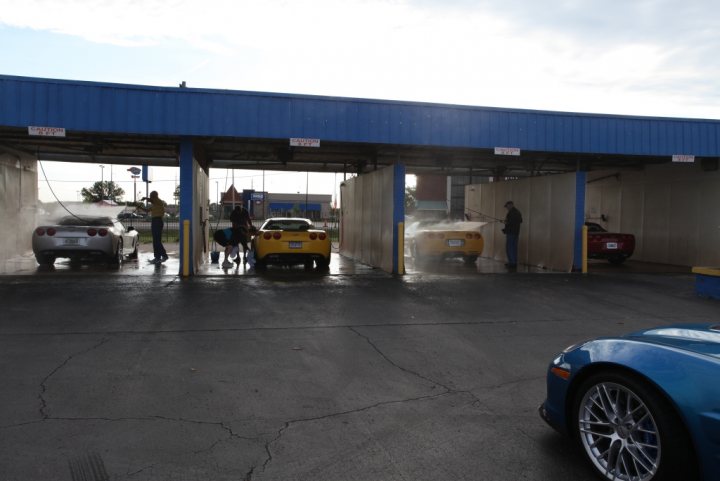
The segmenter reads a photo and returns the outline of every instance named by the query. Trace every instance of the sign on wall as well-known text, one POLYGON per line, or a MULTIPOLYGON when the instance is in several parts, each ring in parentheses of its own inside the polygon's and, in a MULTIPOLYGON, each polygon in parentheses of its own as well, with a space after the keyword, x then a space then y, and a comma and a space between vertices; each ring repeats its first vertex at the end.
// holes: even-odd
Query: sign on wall
POLYGON ((520 148, 512 147, 495 147, 494 151, 495 155, 502 155, 519 156, 521 151, 520 148))
POLYGON ((66 136, 65 128, 57 127, 50 127, 32 126, 28 126, 28 135, 39 136, 62 137, 66 136))
POLYGON ((695 161, 695 156, 693 155, 673 155, 672 158, 672 162, 685 163, 694 163, 695 161))
POLYGON ((290 138, 290 146, 301 147, 311 147, 320 148, 320 139, 308 138, 290 138))

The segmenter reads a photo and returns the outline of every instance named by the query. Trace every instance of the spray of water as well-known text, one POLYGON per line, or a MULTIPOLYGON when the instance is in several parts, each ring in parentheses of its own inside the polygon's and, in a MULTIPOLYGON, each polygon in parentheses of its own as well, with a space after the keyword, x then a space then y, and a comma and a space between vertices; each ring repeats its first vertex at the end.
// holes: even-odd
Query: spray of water
POLYGON ((418 232, 425 231, 475 231, 480 232, 481 228, 489 223, 485 222, 467 221, 424 221, 412 221, 407 224, 405 230, 406 237, 414 237, 418 232))

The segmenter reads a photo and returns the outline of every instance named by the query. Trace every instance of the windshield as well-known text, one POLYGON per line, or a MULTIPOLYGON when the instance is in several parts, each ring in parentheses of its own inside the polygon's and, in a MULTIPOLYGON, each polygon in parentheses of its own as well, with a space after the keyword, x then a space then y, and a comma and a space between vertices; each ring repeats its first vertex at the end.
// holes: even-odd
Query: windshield
POLYGON ((311 226, 309 222, 303 219, 276 219, 274 220, 270 220, 261 228, 264 230, 273 230, 296 231, 305 231, 310 230, 311 226))
POLYGON ((65 226, 98 226, 109 227, 113 226, 113 220, 109 217, 82 217, 68 216, 61 219, 58 223, 58 225, 65 226))
POLYGON ((588 232, 606 232, 606 231, 603 227, 596 223, 587 222, 585 225, 587 226, 588 230, 588 232))

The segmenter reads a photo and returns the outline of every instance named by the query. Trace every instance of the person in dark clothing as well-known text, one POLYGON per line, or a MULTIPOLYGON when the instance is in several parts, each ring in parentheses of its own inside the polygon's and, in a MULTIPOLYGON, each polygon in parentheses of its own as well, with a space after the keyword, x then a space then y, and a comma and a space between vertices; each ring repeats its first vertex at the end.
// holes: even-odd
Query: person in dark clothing
MULTIPOLYGON (((249 233, 253 226, 251 220, 248 210, 240 205, 236 205, 230 215, 230 218, 233 229, 239 229, 239 245, 242 245, 243 249, 243 263, 247 263, 247 253, 249 249, 248 245, 249 233)), ((240 256, 238 255, 235 261, 239 264, 240 256)))
POLYGON ((522 222, 522 216, 519 210, 515 207, 513 201, 507 201, 504 206, 507 210, 507 214, 504 222, 505 226, 502 231, 506 236, 506 247, 507 261, 506 266, 510 268, 517 268, 517 259, 518 245, 520 226, 522 222))
MULTIPOLYGON (((224 260, 222 264, 223 269, 232 267, 232 263, 229 259, 230 255, 234 248, 238 248, 241 238, 241 234, 240 229, 234 228, 228 228, 215 231, 213 238, 220 246, 224 247, 224 260)), ((239 258, 239 251, 238 253, 238 260, 239 258)))

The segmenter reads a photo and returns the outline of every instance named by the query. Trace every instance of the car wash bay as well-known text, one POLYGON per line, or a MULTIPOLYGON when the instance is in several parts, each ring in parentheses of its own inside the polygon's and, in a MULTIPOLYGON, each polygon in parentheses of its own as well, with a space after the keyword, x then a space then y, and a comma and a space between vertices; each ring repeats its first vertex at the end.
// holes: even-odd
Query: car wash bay
MULTIPOLYGON (((720 125, 719 121, 609 116, 281 94, 111 84, 0 76, 0 173, 3 181, 1 221, 20 228, 1 239, 3 261, 17 254, 18 246, 28 245, 33 222, 28 214, 37 202, 37 159, 131 165, 177 165, 180 169, 180 216, 183 233, 179 251, 179 274, 193 276, 208 257, 203 241, 208 234, 209 167, 338 172, 355 175, 343 184, 342 254, 390 272, 403 273, 404 174, 439 174, 466 178, 466 206, 503 218, 502 205, 510 195, 525 214, 521 235, 521 262, 566 271, 578 267, 579 240, 584 217, 598 213, 621 228, 630 226, 640 233, 638 259, 707 264, 718 262, 709 245, 718 241, 718 215, 714 209, 682 217, 718 191, 717 160, 720 150, 720 125), (592 181, 599 172, 621 172, 616 187, 592 181), (675 158, 694 161, 681 166, 670 162, 675 158), (699 181, 703 189, 686 195, 699 181)), ((496 231, 486 231, 486 256, 500 258, 503 239, 496 231)))

